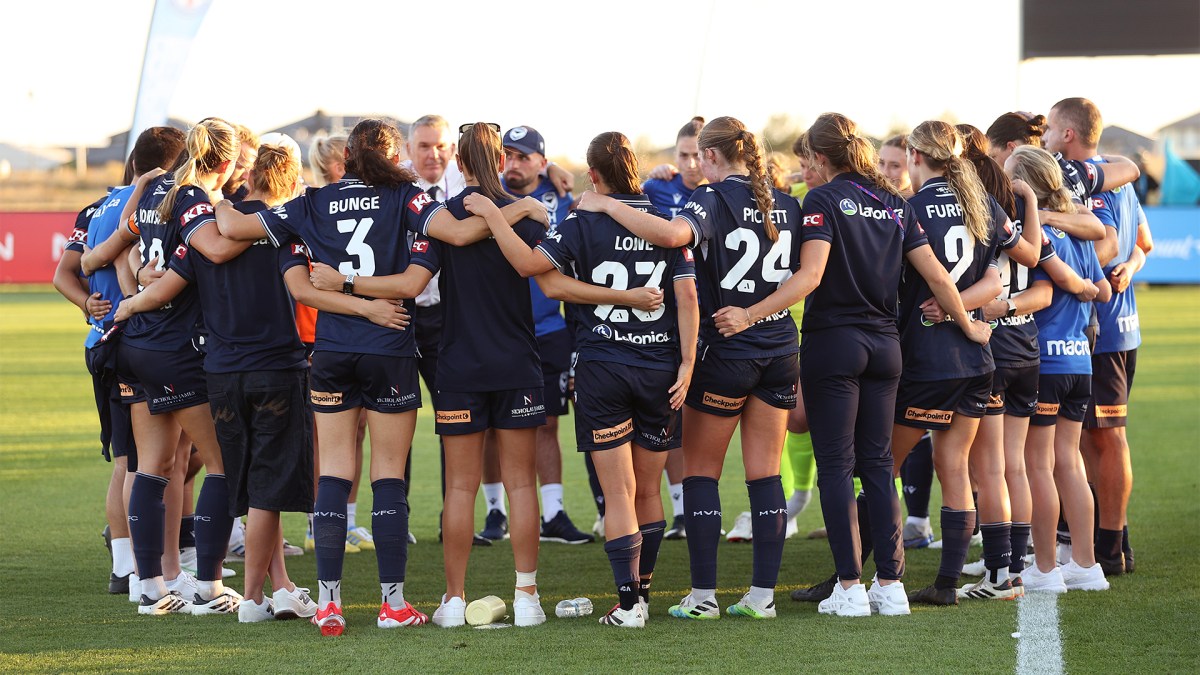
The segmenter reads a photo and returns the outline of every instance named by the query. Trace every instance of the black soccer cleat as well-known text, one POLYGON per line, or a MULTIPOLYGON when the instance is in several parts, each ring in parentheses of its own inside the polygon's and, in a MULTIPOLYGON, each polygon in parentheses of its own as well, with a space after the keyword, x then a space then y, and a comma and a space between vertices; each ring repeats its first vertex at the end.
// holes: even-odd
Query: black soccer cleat
POLYGON ((118 594, 127 595, 129 591, 130 574, 119 576, 110 573, 110 579, 108 585, 108 592, 111 594, 118 594))
POLYGON ((834 587, 837 583, 837 576, 835 573, 833 576, 811 587, 799 589, 792 592, 790 597, 793 601, 818 603, 830 597, 833 593, 834 587))
POLYGON ((953 587, 947 588, 940 588, 932 585, 909 593, 909 599, 910 603, 925 604, 939 606, 954 606, 958 605, 958 598, 957 589, 953 587))

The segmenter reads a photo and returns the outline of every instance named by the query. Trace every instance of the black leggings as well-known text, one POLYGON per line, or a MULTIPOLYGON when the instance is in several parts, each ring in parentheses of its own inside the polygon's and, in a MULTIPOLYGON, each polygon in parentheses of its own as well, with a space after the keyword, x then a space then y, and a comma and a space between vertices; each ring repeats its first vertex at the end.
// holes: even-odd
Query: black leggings
POLYGON ((857 508, 853 491, 853 475, 859 475, 870 511, 871 537, 879 579, 901 579, 904 565, 899 502, 894 488, 891 436, 898 383, 903 363, 898 337, 852 327, 837 327, 805 334, 801 347, 801 381, 813 445, 823 514, 839 579, 851 580, 862 577, 857 508))

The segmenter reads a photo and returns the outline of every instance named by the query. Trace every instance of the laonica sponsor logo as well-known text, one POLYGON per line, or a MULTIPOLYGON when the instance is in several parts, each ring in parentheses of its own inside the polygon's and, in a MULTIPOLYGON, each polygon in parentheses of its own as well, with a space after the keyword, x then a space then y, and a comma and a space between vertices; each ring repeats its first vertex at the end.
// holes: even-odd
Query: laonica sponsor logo
POLYGON ((1048 356, 1083 356, 1090 355, 1090 350, 1086 340, 1050 340, 1046 342, 1046 352, 1048 356))
POLYGON ((632 430, 632 419, 629 419, 613 427, 597 430, 593 430, 592 434, 594 443, 601 443, 619 439, 629 434, 632 430))
POLYGON ((747 397, 733 398, 722 396, 708 392, 703 392, 702 402, 707 405, 728 410, 736 410, 741 408, 744 404, 747 397))
MULTIPOLYGON (((858 215, 868 218, 883 220, 891 220, 892 217, 887 210, 875 208, 865 204, 857 203, 855 210, 858 215)), ((903 210, 898 208, 892 209, 892 213, 898 218, 903 218, 903 210)), ((843 206, 843 211, 849 215, 855 215, 855 213, 846 211, 843 206)), ((846 199, 841 202, 843 205, 850 200, 846 199)))
POLYGON ((905 419, 912 421, 947 423, 952 422, 953 412, 933 409, 923 409, 912 407, 908 407, 905 412, 905 419))
POLYGON ((673 335, 668 332, 633 333, 622 332, 606 324, 599 324, 592 329, 593 333, 610 340, 638 345, 661 343, 670 343, 673 339, 673 335))
POLYGON ((311 403, 321 405, 339 405, 343 403, 343 392, 325 392, 310 390, 310 399, 311 403))
POLYGON ((455 410, 453 411, 436 411, 435 416, 436 421, 440 423, 465 423, 471 421, 471 414, 470 410, 455 410))
POLYGON ((1033 323, 1034 319, 1032 314, 1010 317, 1003 317, 998 320, 1000 325, 1009 326, 1021 326, 1029 323, 1033 323))
POLYGON ((847 198, 840 201, 839 207, 844 214, 852 216, 857 214, 858 210, 857 205, 853 200, 847 198))

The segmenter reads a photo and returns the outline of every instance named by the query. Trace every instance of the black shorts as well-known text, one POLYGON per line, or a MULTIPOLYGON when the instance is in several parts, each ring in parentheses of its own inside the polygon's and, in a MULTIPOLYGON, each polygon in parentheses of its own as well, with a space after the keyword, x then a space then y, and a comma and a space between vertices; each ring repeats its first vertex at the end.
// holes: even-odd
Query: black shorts
POLYGON ((1059 416, 1079 423, 1084 420, 1091 396, 1091 376, 1084 374, 1043 374, 1039 378, 1039 388, 1036 414, 1030 419, 1033 426, 1053 426, 1059 416))
POLYGON ((229 494, 230 516, 244 516, 250 508, 279 512, 311 512, 313 505, 313 419, 308 402, 308 370, 291 370, 208 374, 210 406, 221 451, 229 494))
POLYGON ((118 354, 118 382, 133 391, 132 396, 126 396, 126 389, 120 392, 122 400, 128 403, 146 401, 150 414, 160 414, 208 403, 207 383, 203 365, 203 355, 193 349, 187 349, 177 352, 163 352, 138 348, 122 341, 118 354))
POLYGON ((682 437, 679 411, 671 409, 669 388, 675 383, 676 372, 651 369, 607 361, 581 361, 576 365, 575 412, 575 428, 579 452, 605 450, 631 442, 652 451, 663 451, 680 447, 682 437))
POLYGON ((944 430, 949 428, 955 414, 973 418, 982 418, 986 412, 992 389, 993 373, 973 377, 934 381, 914 381, 901 377, 898 390, 894 422, 903 426, 933 430, 944 430))
POLYGON ((324 351, 316 351, 312 358, 310 401, 315 412, 334 413, 361 407, 374 412, 401 413, 421 407, 421 399, 416 358, 324 351))
POLYGON ((436 398, 438 407, 435 413, 435 433, 439 435, 463 435, 480 432, 489 428, 502 429, 519 429, 543 426, 546 422, 545 406, 543 400, 544 391, 540 386, 519 389, 485 392, 455 392, 439 391, 436 398))
POLYGON ((546 408, 545 413, 547 417, 558 417, 568 413, 568 386, 572 341, 568 330, 565 329, 537 337, 545 389, 544 398, 546 408))
POLYGON ((993 376, 991 394, 986 415, 1006 415, 1023 418, 1030 418, 1036 413, 1040 365, 1035 365, 1021 368, 998 367, 993 376))
POLYGON ((1137 348, 1127 351, 1092 354, 1092 396, 1083 425, 1088 429, 1124 427, 1127 423, 1127 408, 1136 368, 1137 348))
POLYGON ((115 371, 97 366, 90 350, 85 350, 85 362, 92 376, 94 398, 101 427, 102 454, 107 461, 112 457, 126 457, 128 470, 136 471, 137 461, 136 448, 132 428, 130 409, 122 399, 122 387, 118 384, 115 371))
POLYGON ((691 408, 717 416, 728 417, 740 415, 746 400, 751 394, 773 407, 790 410, 795 408, 797 399, 797 385, 800 371, 798 354, 794 353, 775 357, 752 359, 727 359, 708 353, 703 356, 696 366, 685 402, 691 408))

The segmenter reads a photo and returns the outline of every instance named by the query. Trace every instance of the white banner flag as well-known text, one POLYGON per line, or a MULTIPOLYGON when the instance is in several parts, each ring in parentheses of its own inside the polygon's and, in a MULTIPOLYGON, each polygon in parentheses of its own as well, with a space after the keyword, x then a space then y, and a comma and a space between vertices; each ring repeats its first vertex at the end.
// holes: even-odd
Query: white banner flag
POLYGON ((168 120, 168 107, 173 96, 179 75, 186 63, 192 42, 212 0, 156 0, 148 36, 132 125, 127 143, 126 156, 130 154, 139 134, 149 127, 166 125, 168 120))

